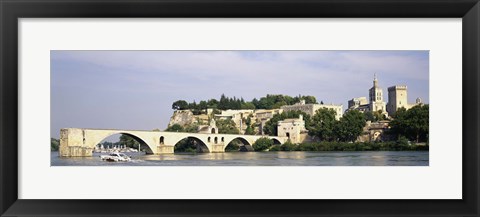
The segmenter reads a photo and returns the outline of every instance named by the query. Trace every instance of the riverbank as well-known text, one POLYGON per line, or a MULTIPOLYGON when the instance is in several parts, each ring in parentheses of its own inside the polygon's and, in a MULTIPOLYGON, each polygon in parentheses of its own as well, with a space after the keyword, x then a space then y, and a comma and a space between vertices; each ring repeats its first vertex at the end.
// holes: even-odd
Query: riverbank
POLYGON ((294 144, 290 143, 286 143, 282 145, 275 145, 271 147, 268 151, 429 151, 429 146, 425 144, 413 144, 406 142, 391 141, 393 142, 365 142, 361 143, 359 142, 355 143, 335 142, 326 142, 308 143, 294 144))

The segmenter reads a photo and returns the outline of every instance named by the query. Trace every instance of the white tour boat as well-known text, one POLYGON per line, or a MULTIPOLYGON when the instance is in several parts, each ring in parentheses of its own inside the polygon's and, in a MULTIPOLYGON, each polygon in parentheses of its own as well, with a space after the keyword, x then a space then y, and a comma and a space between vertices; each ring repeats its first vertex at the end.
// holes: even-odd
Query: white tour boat
POLYGON ((121 161, 131 161, 131 158, 128 156, 122 153, 111 153, 107 155, 102 155, 100 156, 101 160, 106 161, 118 162, 121 161))

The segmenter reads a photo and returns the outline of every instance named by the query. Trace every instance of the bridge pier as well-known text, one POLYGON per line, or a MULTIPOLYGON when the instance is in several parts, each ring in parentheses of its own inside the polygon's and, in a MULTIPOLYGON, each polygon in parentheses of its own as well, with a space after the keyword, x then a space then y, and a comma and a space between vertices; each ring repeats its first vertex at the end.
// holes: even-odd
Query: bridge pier
POLYGON ((60 146, 59 151, 60 158, 61 157, 91 157, 93 152, 93 148, 78 146, 60 146))
POLYGON ((224 151, 225 147, 223 144, 214 144, 212 145, 211 146, 211 151, 209 152, 214 153, 222 153, 226 151, 224 151))
POLYGON ((157 147, 157 152, 153 154, 173 154, 174 152, 174 146, 160 145, 158 146, 157 147))
POLYGON ((61 129, 60 136, 59 157, 88 157, 92 156, 92 152, 94 147, 91 147, 85 144, 85 134, 83 130, 77 129, 61 129))

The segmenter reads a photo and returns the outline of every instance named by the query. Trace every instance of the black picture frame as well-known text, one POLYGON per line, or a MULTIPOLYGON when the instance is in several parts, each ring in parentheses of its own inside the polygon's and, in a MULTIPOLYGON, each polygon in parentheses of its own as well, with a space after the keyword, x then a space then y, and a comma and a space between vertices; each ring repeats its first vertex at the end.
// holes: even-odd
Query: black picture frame
POLYGON ((279 0, 145 0, 141 1, 129 0, 110 1, 106 0, 0 0, 1 29, 0 60, 1 71, 0 76, 0 184, 0 211, 3 216, 235 216, 420 216, 479 216, 479 150, 478 146, 479 118, 479 97, 480 5, 477 0, 279 0), (18 199, 18 92, 18 18, 58 18, 67 18, 168 17, 212 17, 216 18, 241 17, 275 18, 280 17, 358 17, 381 18, 397 17, 416 18, 447 18, 451 17, 462 18, 463 61, 462 66, 463 116, 463 152, 463 200, 457 200, 30 200, 18 199))

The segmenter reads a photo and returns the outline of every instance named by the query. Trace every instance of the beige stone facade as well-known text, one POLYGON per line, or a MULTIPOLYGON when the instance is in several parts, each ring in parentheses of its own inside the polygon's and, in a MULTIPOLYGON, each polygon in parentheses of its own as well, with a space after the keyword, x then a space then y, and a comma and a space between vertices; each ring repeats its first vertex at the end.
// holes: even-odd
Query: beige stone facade
POLYGON ((368 121, 363 129, 363 133, 357 138, 357 142, 367 142, 384 141, 390 139, 386 137, 384 133, 388 129, 389 125, 389 121, 384 121, 374 122, 368 121))
POLYGON ((408 90, 406 85, 396 85, 388 88, 388 98, 387 111, 390 116, 394 115, 396 111, 400 108, 404 108, 408 110, 409 109, 414 106, 422 103, 420 98, 417 98, 415 103, 410 104, 409 102, 408 104, 408 90))
POLYGON ((255 121, 256 125, 255 130, 257 133, 258 134, 264 135, 263 129, 267 121, 271 119, 274 115, 279 114, 280 114, 284 111, 281 109, 259 109, 254 111, 254 118, 252 118, 252 121, 255 121))
POLYGON ((293 143, 299 143, 304 142, 307 138, 307 134, 308 132, 305 127, 305 123, 301 114, 299 118, 290 119, 286 119, 282 121, 279 121, 277 127, 277 135, 280 137, 286 137, 293 143))
POLYGON ((348 101, 348 106, 349 110, 351 108, 357 108, 361 106, 368 105, 368 101, 366 97, 357 97, 359 98, 354 98, 348 101))
POLYGON ((370 109, 370 105, 366 97, 357 97, 359 98, 354 98, 348 101, 348 107, 347 111, 352 110, 357 110, 363 112, 369 111, 370 109))
POLYGON ((205 133, 218 134, 219 132, 218 127, 216 125, 216 121, 213 119, 211 119, 209 125, 200 125, 197 130, 198 133, 205 133))
POLYGON ((224 120, 232 120, 235 124, 235 125, 242 135, 244 133, 247 127, 245 123, 246 118, 253 115, 254 111, 255 110, 223 110, 222 109, 221 114, 216 114, 213 116, 217 119, 224 120))
POLYGON ((369 107, 369 111, 375 112, 377 111, 381 111, 386 114, 386 104, 383 100, 383 91, 381 87, 379 86, 378 81, 375 74, 373 82, 373 87, 369 89, 369 101, 370 105, 369 107))
POLYGON ((304 100, 300 101, 300 102, 293 105, 286 105, 281 107, 282 108, 283 112, 294 111, 300 111, 304 112, 309 115, 312 116, 314 115, 316 111, 322 108, 333 109, 336 113, 336 119, 339 120, 343 115, 343 105, 339 105, 329 104, 330 105, 324 104, 305 104, 304 100))
POLYGON ((256 132, 263 135, 263 127, 265 123, 269 120, 276 114, 282 113, 283 109, 259 109, 257 110, 229 110, 221 111, 221 114, 216 114, 213 116, 217 119, 226 120, 233 120, 236 126, 239 130, 241 134, 244 134, 247 127, 245 122, 247 118, 250 118, 253 124, 256 125, 256 132))

